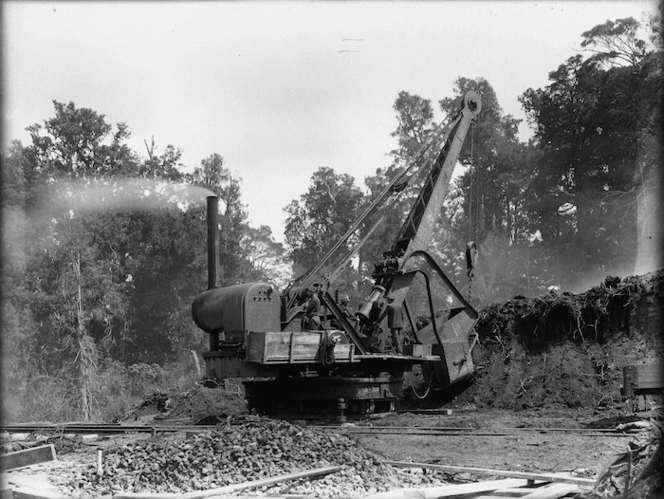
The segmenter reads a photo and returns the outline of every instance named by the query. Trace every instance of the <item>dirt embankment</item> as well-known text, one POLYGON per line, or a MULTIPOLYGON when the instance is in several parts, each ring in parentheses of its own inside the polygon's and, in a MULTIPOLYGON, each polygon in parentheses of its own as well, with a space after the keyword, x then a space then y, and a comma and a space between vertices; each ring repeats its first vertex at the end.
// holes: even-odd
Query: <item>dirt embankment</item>
POLYGON ((664 270, 649 274, 624 278, 609 277, 600 285, 580 294, 554 293, 532 299, 519 296, 505 303, 493 305, 482 310, 476 328, 480 341, 473 353, 477 374, 471 385, 455 399, 455 405, 473 404, 478 407, 491 407, 505 409, 526 409, 542 407, 595 408, 612 407, 621 401, 620 390, 623 378, 622 369, 625 365, 652 362, 664 358, 662 307, 664 303, 664 270))

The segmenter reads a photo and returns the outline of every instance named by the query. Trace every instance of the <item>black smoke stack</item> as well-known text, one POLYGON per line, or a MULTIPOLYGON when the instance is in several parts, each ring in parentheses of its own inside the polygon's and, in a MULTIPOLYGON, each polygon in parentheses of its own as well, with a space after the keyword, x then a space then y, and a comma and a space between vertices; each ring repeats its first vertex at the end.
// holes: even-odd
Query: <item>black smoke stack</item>
POLYGON ((219 248, 219 228, 218 205, 218 197, 214 196, 207 196, 207 223, 208 267, 208 289, 212 289, 217 287, 217 272, 219 248))

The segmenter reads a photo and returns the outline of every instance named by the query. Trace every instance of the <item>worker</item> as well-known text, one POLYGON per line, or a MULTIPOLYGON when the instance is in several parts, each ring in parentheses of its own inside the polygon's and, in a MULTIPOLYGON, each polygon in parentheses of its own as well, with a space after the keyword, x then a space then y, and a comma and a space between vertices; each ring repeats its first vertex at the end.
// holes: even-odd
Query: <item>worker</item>
POLYGON ((317 294, 313 288, 309 288, 306 292, 307 301, 304 310, 304 317, 302 321, 302 331, 311 331, 320 329, 320 320, 319 316, 320 300, 317 295, 317 294))
POLYGON ((348 295, 343 295, 340 300, 340 309, 343 315, 349 320, 353 320, 353 314, 350 312, 349 307, 350 303, 350 299, 348 295))
POLYGON ((367 320, 362 320, 362 316, 358 315, 357 317, 361 324, 359 336, 364 339, 366 344, 370 351, 375 352, 381 352, 385 351, 386 339, 384 334, 379 324, 385 309, 385 299, 379 298, 372 303, 368 313, 367 320))
POLYGON ((381 298, 377 298, 373 303, 369 313, 369 318, 370 322, 374 322, 379 323, 382 319, 386 310, 386 302, 381 298))
MULTIPOLYGON (((352 323, 355 319, 349 309, 350 299, 348 295, 342 295, 339 300, 339 308, 342 315, 346 320, 352 323)), ((341 323, 334 317, 333 317, 330 324, 332 328, 337 329, 342 329, 341 323)))
POLYGON ((401 334, 401 330, 403 327, 403 311, 401 305, 395 302, 394 296, 390 293, 386 294, 387 305, 385 310, 381 315, 379 322, 387 315, 388 326, 395 351, 402 356, 403 353, 403 348, 401 334))

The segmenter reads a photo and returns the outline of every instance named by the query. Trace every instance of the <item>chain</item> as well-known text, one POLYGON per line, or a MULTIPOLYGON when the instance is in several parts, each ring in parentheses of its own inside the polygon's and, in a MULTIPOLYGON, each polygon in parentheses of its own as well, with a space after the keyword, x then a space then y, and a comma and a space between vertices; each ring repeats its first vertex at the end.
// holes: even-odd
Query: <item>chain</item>
POLYGON ((471 303, 472 293, 473 273, 471 272, 468 277, 468 302, 471 303))
MULTIPOLYGON (((434 375, 433 370, 429 370, 428 382, 426 382, 427 386, 425 392, 422 394, 417 393, 412 377, 414 375, 411 373, 405 378, 410 386, 414 394, 417 398, 421 400, 425 399, 428 395, 431 389, 434 375)), ((423 376, 423 379, 427 377, 423 369, 421 372, 423 376)))

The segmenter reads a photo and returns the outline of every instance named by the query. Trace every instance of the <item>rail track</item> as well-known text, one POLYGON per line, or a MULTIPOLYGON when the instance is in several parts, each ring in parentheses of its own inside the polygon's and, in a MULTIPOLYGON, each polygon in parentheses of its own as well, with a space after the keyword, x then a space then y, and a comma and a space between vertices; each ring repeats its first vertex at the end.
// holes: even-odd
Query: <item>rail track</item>
POLYGON ((522 436, 540 434, 568 433, 581 437, 633 437, 634 433, 627 433, 609 429, 592 430, 571 428, 563 429, 541 428, 493 428, 489 430, 484 430, 473 428, 441 427, 422 427, 412 426, 408 427, 388 426, 366 426, 346 427, 318 426, 318 428, 332 430, 342 433, 358 435, 370 435, 445 436, 453 437, 458 436, 493 437, 522 436))
POLYGON ((0 425, 0 432, 15 433, 48 432, 63 433, 86 434, 94 433, 99 434, 140 433, 168 433, 188 430, 191 431, 206 431, 215 429, 214 425, 145 425, 103 424, 56 423, 52 424, 26 424, 4 425, 0 425))
MULTIPOLYGON (((353 424, 335 425, 311 423, 306 427, 314 429, 345 434, 360 435, 401 435, 414 436, 449 437, 466 436, 489 437, 523 436, 537 434, 547 434, 551 435, 563 433, 574 434, 580 437, 616 437, 629 438, 634 436, 634 431, 626 432, 608 428, 593 429, 573 428, 493 428, 485 430, 476 428, 458 427, 395 426, 370 426, 366 424, 353 424)), ((158 433, 170 433, 182 431, 201 432, 213 430, 217 427, 213 425, 171 424, 139 425, 112 424, 56 423, 58 424, 26 424, 4 425, 0 426, 0 432, 11 433, 30 433, 37 432, 46 433, 101 434, 150 433, 154 435, 158 433)), ((231 426, 239 422, 230 422, 231 426)))

